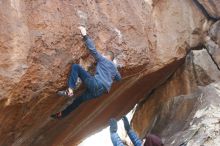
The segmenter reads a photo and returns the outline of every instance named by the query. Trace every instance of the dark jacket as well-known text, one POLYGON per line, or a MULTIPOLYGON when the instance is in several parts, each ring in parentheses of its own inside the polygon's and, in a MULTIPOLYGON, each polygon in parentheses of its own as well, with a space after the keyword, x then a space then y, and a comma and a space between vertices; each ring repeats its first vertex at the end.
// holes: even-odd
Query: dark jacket
POLYGON ((93 42, 90 38, 91 37, 87 36, 88 35, 84 36, 84 40, 86 44, 86 45, 90 52, 96 60, 97 64, 96 68, 95 79, 96 79, 102 82, 107 91, 109 92, 112 84, 113 82, 113 80, 115 80, 117 81, 121 79, 121 76, 115 64, 111 61, 105 58, 97 51, 93 42))

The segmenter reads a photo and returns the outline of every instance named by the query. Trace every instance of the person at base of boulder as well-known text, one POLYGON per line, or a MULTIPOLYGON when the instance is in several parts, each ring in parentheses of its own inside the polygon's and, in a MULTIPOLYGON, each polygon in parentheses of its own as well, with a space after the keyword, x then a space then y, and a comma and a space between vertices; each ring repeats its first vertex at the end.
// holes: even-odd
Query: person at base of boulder
MULTIPOLYGON (((137 135, 131 128, 127 118, 125 116, 122 118, 124 125, 124 127, 126 131, 134 146, 163 146, 162 140, 157 136, 152 134, 147 135, 147 136, 143 141, 143 142, 139 139, 137 135)), ((123 141, 122 141, 117 133, 117 121, 114 119, 110 119, 109 123, 110 129, 110 133, 112 142, 114 146, 124 146, 123 141)))
POLYGON ((97 63, 96 68, 96 72, 94 76, 90 75, 87 71, 77 64, 73 64, 72 66, 70 75, 68 81, 68 87, 67 89, 62 91, 58 91, 58 95, 62 96, 73 97, 74 95, 73 91, 76 87, 76 83, 78 78, 79 77, 85 85, 86 87, 86 91, 80 95, 81 96, 75 98, 72 103, 68 106, 62 111, 55 114, 51 115, 52 118, 57 119, 61 119, 65 117, 71 113, 74 110, 82 103, 88 100, 90 100, 109 92, 112 84, 114 80, 118 81, 121 80, 121 76, 116 66, 113 62, 114 58, 114 54, 112 51, 108 51, 107 53, 102 55, 97 51, 95 46, 93 42, 89 36, 87 34, 85 27, 81 26, 79 28, 84 40, 87 47, 91 54, 95 59, 97 63))

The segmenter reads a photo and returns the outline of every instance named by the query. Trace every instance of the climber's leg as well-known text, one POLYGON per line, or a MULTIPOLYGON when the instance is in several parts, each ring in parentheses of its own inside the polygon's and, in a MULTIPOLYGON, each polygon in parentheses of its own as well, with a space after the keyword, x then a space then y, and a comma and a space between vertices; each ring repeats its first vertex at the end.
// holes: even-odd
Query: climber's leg
POLYGON ((108 91, 104 88, 104 87, 101 82, 97 80, 94 77, 90 76, 92 77, 87 77, 84 81, 85 85, 86 83, 86 88, 87 88, 85 92, 80 96, 75 98, 75 100, 61 112, 59 112, 53 115, 50 116, 53 118, 58 119, 62 118, 66 116, 74 110, 82 103, 86 101, 100 96, 104 93, 108 91))
POLYGON ((84 83, 86 79, 91 77, 91 75, 84 69, 79 65, 77 64, 73 64, 71 68, 71 72, 68 80, 68 87, 72 89, 73 89, 75 88, 78 77, 80 77, 80 78, 84 83))
POLYGON ((82 94, 82 95, 78 97, 69 105, 61 112, 61 116, 62 118, 65 117, 73 111, 78 107, 79 107, 79 105, 86 101, 91 99, 95 97, 87 90, 82 94))
POLYGON ((85 88, 87 88, 85 92, 80 96, 75 99, 72 103, 61 112, 62 117, 64 117, 68 115, 68 114, 74 110, 82 103, 88 100, 90 100, 100 96, 101 95, 105 92, 106 92, 106 90, 100 82, 98 81, 93 77, 89 77, 84 81, 87 87, 85 88))
POLYGON ((68 81, 68 88, 67 90, 59 91, 58 90, 58 95, 63 96, 72 97, 73 95, 73 90, 76 86, 77 80, 79 76, 81 80, 85 83, 85 80, 92 77, 90 74, 79 65, 77 64, 73 64, 71 68, 71 70, 68 81))
POLYGON ((67 116, 68 115, 74 110, 78 107, 79 107, 79 105, 88 100, 94 98, 94 96, 89 92, 91 91, 87 90, 78 97, 76 97, 76 99, 62 111, 60 112, 55 113, 57 114, 52 114, 51 117, 55 119, 61 119, 67 116))

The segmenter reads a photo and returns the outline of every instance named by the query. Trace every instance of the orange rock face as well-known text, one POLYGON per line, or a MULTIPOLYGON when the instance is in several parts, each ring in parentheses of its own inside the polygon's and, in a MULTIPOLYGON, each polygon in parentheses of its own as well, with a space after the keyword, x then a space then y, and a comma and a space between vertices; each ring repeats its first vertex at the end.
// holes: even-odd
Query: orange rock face
MULTIPOLYGON (((112 117, 119 118, 133 108, 133 106, 169 77, 184 61, 185 56, 190 48, 195 47, 203 42, 203 39, 211 23, 200 13, 190 0, 182 1, 177 0, 157 1, 149 2, 145 0, 114 1, 94 0, 95 1, 65 0, 52 0, 26 1, 13 0, 9 1, 0 1, 0 17, 1 21, 0 34, 0 48, 1 52, 0 57, 0 124, 0 144, 5 146, 10 145, 21 146, 28 145, 44 146, 55 145, 73 145, 78 143, 84 138, 106 126, 108 120, 112 117), (116 60, 120 66, 120 71, 123 77, 121 82, 114 84, 110 93, 91 101, 84 103, 66 119, 58 121, 54 121, 49 118, 50 114, 55 112, 66 106, 69 100, 63 97, 58 97, 55 91, 65 88, 68 73, 72 63, 79 63, 86 68, 93 68, 94 61, 86 50, 81 37, 77 28, 80 25, 85 25, 88 29, 88 33, 94 40, 98 50, 101 52, 111 50, 117 54, 116 60)), ((81 93, 82 86, 77 93, 81 93)))

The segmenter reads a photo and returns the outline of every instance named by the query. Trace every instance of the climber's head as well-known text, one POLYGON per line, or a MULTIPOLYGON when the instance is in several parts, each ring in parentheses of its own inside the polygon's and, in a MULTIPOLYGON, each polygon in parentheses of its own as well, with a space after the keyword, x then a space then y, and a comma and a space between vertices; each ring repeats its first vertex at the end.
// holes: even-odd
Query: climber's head
POLYGON ((111 51, 107 51, 103 56, 107 59, 113 61, 114 59, 114 53, 111 51))

